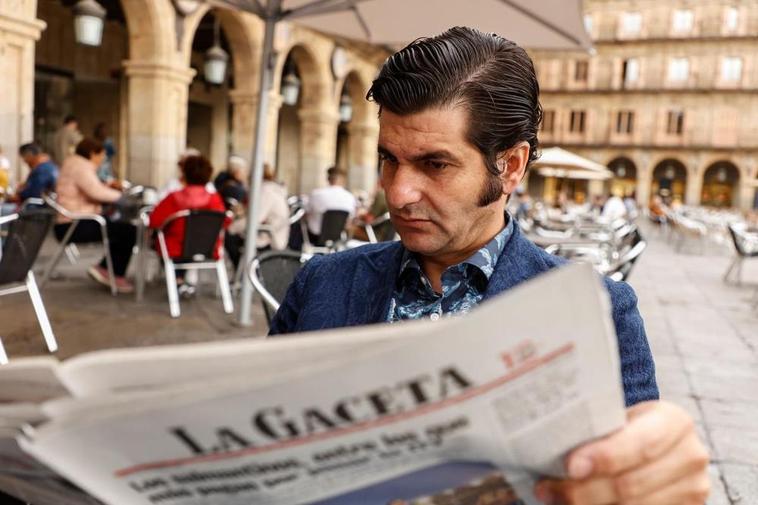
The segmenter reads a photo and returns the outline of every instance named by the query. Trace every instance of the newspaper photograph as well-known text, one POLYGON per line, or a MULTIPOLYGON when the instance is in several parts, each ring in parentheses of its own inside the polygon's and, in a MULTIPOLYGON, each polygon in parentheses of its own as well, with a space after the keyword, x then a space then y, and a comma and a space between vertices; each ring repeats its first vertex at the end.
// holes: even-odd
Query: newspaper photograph
POLYGON ((109 369, 86 355, 57 366, 56 374, 66 386, 101 379, 107 386, 89 391, 83 387, 67 396, 40 404, 45 420, 25 423, 16 438, 20 447, 46 468, 103 503, 120 505, 281 504, 537 504, 531 490, 538 477, 564 475, 563 459, 572 448, 622 427, 625 416, 617 346, 607 293, 590 266, 574 265, 546 274, 480 306, 465 316, 312 333, 242 344, 242 353, 231 352, 239 342, 217 343, 215 352, 193 352, 194 343, 178 354, 178 369, 196 369, 196 378, 184 372, 175 377, 166 349, 136 349, 109 351, 108 362, 117 373, 106 378, 109 369), (144 365, 151 379, 140 385, 126 370, 138 376, 144 365), (232 364, 227 371, 222 364, 227 358, 232 364))

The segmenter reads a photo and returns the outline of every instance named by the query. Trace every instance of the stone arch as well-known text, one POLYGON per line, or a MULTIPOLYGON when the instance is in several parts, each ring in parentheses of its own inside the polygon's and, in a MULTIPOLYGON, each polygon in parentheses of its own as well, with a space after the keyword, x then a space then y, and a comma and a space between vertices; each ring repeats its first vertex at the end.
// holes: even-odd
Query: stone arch
POLYGON ((675 158, 665 158, 656 164, 652 172, 652 194, 663 194, 663 196, 669 197, 676 201, 683 202, 687 194, 687 186, 689 173, 684 163, 675 158))
POLYGON ((129 37, 129 58, 133 61, 170 63, 176 53, 176 28, 174 22, 175 14, 170 2, 158 2, 154 0, 119 0, 126 20, 129 37))
POLYGON ((636 165, 632 159, 624 155, 620 155, 611 159, 606 165, 614 174, 614 177, 608 181, 606 189, 608 194, 614 194, 623 197, 632 195, 637 193, 637 188, 639 175, 636 165))
POLYGON ((192 53, 192 44, 201 21, 209 13, 215 16, 219 21, 225 37, 229 44, 231 51, 230 57, 232 62, 234 77, 234 87, 236 91, 253 93, 257 90, 260 67, 260 55, 261 24, 259 20, 252 15, 229 9, 219 8, 213 8, 207 5, 202 5, 186 22, 185 32, 182 42, 181 52, 184 64, 190 65, 192 53))
POLYGON ((729 160, 720 160, 712 163, 703 171, 702 187, 700 203, 704 205, 719 207, 733 207, 739 199, 739 186, 742 174, 737 166, 729 160))
POLYGON ((312 50, 306 42, 297 41, 281 52, 281 56, 277 61, 274 71, 273 90, 280 90, 285 64, 290 57, 298 69, 301 80, 300 99, 300 108, 308 110, 319 109, 326 106, 329 101, 330 77, 326 72, 327 63, 319 61, 316 51, 312 50))

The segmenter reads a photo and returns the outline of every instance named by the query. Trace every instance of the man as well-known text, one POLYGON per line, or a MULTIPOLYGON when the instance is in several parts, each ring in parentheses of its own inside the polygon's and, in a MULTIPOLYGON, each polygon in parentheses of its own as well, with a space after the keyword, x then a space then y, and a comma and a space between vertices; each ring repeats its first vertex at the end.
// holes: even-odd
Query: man
MULTIPOLYGON (((455 28, 437 37, 417 40, 387 60, 367 95, 380 105, 379 151, 383 160, 382 179, 393 223, 403 242, 370 245, 343 253, 314 258, 298 274, 271 325, 272 334, 427 317, 438 320, 443 314, 464 312, 481 302, 562 263, 527 241, 504 210, 506 201, 522 179, 529 162, 536 158, 537 130, 540 121, 539 88, 531 61, 522 48, 500 37, 465 28, 455 28)), ((695 432, 693 420, 679 407, 658 400, 653 363, 633 290, 627 285, 606 280, 619 346, 624 390, 628 411, 628 425, 612 435, 577 448, 566 459, 568 479, 539 482, 536 493, 543 502, 591 505, 626 504, 663 505, 702 504, 708 494, 707 453, 695 432)))
POLYGON ((63 125, 56 132, 54 136, 53 147, 53 156, 56 163, 62 165, 65 158, 73 154, 78 143, 82 140, 83 136, 78 129, 78 121, 74 116, 70 115, 65 117, 63 125))
POLYGON ((229 157, 227 164, 227 170, 220 172, 216 177, 213 182, 217 192, 219 193, 224 201, 227 208, 230 208, 230 203, 233 200, 240 204, 245 204, 247 200, 247 192, 245 187, 245 183, 247 172, 247 163, 245 159, 239 156, 234 155, 229 157))
POLYGON ((346 173, 341 169, 337 167, 332 167, 327 170, 327 175, 329 186, 315 189, 311 193, 306 206, 307 220, 307 227, 312 242, 316 243, 321 233, 322 219, 325 212, 331 210, 348 211, 348 220, 356 215, 357 203, 355 197, 349 191, 345 189, 346 173))
POLYGON ((41 198, 44 193, 54 191, 57 181, 59 173, 58 166, 51 160, 49 155, 43 152, 40 146, 35 143, 29 143, 22 145, 19 149, 19 154, 23 161, 28 165, 31 170, 25 182, 17 188, 15 200, 18 204, 30 198, 41 198))

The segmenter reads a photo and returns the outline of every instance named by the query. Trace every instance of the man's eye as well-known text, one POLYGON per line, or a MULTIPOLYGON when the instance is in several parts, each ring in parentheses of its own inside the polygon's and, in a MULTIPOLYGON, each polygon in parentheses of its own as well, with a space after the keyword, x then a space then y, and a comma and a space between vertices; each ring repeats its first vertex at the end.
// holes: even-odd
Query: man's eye
POLYGON ((427 160, 426 162, 426 166, 431 169, 438 170, 445 169, 448 165, 449 164, 443 161, 431 160, 427 160))

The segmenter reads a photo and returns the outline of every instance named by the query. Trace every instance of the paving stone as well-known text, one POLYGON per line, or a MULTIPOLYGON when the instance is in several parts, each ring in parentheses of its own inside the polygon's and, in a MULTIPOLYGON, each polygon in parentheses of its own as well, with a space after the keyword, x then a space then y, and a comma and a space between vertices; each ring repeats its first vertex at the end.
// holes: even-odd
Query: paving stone
POLYGON ((758 469, 754 466, 739 464, 724 463, 719 465, 720 470, 724 476, 727 494, 732 504, 737 505, 755 505, 758 501, 758 469))

